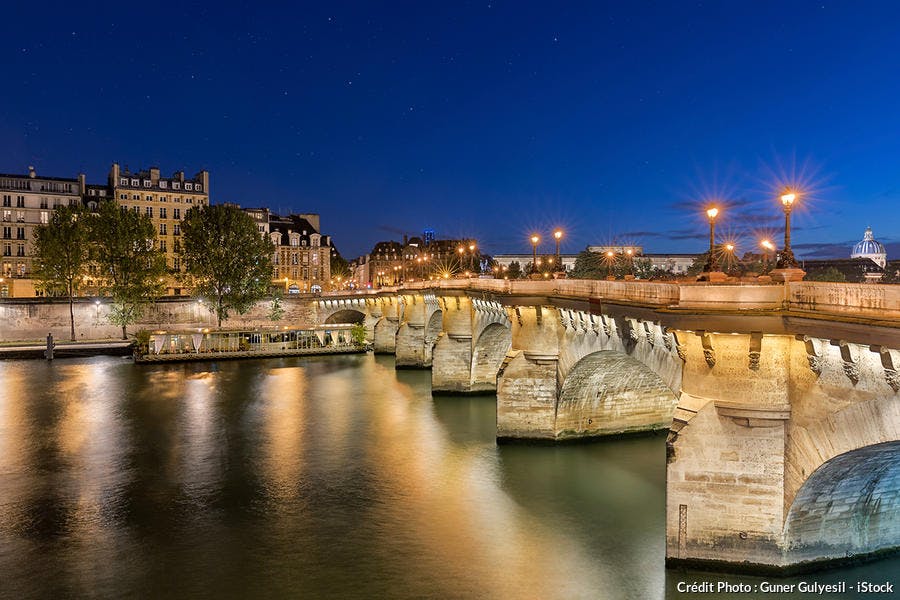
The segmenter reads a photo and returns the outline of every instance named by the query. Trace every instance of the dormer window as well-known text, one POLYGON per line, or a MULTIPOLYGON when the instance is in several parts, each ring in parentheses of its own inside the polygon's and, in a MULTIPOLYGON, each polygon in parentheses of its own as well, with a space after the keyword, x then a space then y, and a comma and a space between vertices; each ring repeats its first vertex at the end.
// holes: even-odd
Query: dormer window
POLYGON ((167 185, 167 182, 164 180, 160 180, 158 184, 161 189, 166 189, 167 185))
POLYGON ((173 181, 172 184, 173 189, 180 189, 180 182, 176 181, 173 181))
POLYGON ((192 190, 193 188, 193 184, 191 183, 185 183, 185 189, 188 190, 192 190))
POLYGON ((143 180, 143 184, 145 188, 147 188, 151 187, 151 181, 149 180, 143 180))
POLYGON ((195 187, 195 191, 199 191, 198 192, 202 191, 202 185, 200 184, 196 184, 195 187))
POLYGON ((131 179, 131 186, 137 187, 139 184, 139 180, 137 179, 131 179))

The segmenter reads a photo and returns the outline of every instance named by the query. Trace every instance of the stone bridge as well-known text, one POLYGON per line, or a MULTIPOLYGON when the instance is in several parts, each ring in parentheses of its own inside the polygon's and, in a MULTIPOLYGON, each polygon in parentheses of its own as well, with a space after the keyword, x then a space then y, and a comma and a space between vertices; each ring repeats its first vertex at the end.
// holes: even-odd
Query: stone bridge
POLYGON ((781 570, 886 551, 900 545, 900 286, 792 282, 780 285, 725 285, 563 280, 552 281, 455 280, 432 287, 408 287, 358 295, 321 297, 316 305, 319 322, 364 322, 377 352, 395 353, 398 367, 431 368, 434 392, 473 393, 496 391, 498 439, 562 440, 667 429, 667 559, 670 564, 701 563, 781 570))

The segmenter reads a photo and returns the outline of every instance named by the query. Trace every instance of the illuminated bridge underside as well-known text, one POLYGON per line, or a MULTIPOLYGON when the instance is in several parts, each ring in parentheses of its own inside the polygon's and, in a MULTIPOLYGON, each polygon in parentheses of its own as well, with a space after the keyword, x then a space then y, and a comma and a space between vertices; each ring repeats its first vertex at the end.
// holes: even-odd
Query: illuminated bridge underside
POLYGON ((789 562, 797 562, 832 558, 839 559, 855 555, 900 547, 900 442, 890 442, 868 447, 841 455, 829 461, 816 470, 806 482, 797 496, 789 512, 785 529, 789 562))
POLYGON ((556 419, 556 438, 561 439, 576 437, 608 435, 662 429, 670 426, 677 399, 675 395, 656 374, 635 359, 622 353, 611 351, 601 351, 584 358, 575 365, 562 386, 556 419))

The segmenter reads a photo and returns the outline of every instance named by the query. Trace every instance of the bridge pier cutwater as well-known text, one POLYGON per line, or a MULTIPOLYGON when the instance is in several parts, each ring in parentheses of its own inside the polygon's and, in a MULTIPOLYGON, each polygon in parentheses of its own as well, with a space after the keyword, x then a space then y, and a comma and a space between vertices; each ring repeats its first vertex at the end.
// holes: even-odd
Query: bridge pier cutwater
MULTIPOLYGON (((396 353, 398 367, 431 368, 434 392, 471 393, 497 391, 497 439, 558 441, 667 429, 666 562, 780 571, 887 551, 900 546, 900 307, 900 287, 798 283, 764 286, 714 286, 594 281, 509 282, 492 280, 451 282, 372 294, 348 310, 359 310, 378 351, 396 353)), ((348 318, 347 305, 319 304, 319 319, 348 318)))

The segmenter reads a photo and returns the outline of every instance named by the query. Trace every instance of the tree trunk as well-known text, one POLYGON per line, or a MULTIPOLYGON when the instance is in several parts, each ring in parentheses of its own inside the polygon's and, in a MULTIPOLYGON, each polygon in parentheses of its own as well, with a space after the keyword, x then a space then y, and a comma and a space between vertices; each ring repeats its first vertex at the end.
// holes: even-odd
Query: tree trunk
POLYGON ((74 306, 73 290, 71 284, 69 287, 69 301, 70 323, 70 330, 71 342, 76 340, 75 334, 74 321, 74 306))
POLYGON ((127 330, 126 332, 127 325, 123 324, 122 327, 122 338, 123 340, 127 340, 127 330))

